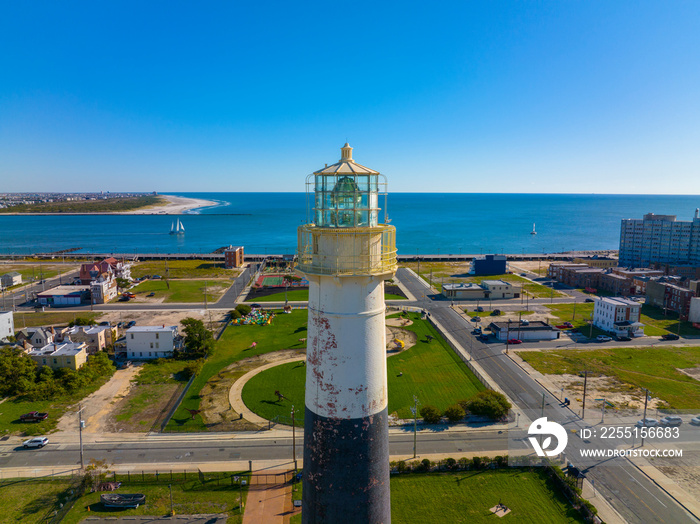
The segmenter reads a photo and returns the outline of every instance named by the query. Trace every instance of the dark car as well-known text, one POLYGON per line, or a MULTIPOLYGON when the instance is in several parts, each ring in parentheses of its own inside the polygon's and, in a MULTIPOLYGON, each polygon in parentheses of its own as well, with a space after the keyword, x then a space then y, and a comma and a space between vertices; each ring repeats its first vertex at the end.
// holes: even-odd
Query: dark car
POLYGON ((496 309, 492 311, 491 316, 499 316, 501 315, 501 311, 498 309, 496 309))
POLYGON ((678 340, 679 338, 679 336, 675 334, 669 333, 664 335, 660 338, 663 340, 678 340))
POLYGON ((591 302, 594 302, 594 299, 590 298, 587 298, 583 301, 589 303, 591 302))
POLYGON ((508 342, 508 344, 522 344, 522 341, 519 339, 509 339, 508 342))
POLYGON ((632 340, 631 337, 622 335, 618 335, 614 338, 618 341, 630 341, 632 340))
POLYGON ((481 335, 482 333, 482 332, 481 328, 475 328, 472 332, 472 334, 477 335, 481 335))
POLYGON ((125 302, 130 300, 130 297, 128 296, 123 295, 119 297, 118 301, 122 301, 125 302))
POLYGON ((147 297, 151 297, 155 296, 155 292, 150 292, 147 296, 147 297))
POLYGON ((489 338, 487 334, 482 334, 477 338, 482 341, 488 341, 489 338))
POLYGON ((126 324, 127 329, 128 328, 133 327, 136 323, 136 321, 132 321, 134 320, 131 321, 126 324))
POLYGON ((477 322, 481 321, 481 318, 478 316, 472 317, 472 322, 477 322))
POLYGON ((483 307, 480 306, 475 309, 476 312, 482 312, 484 311, 483 307))

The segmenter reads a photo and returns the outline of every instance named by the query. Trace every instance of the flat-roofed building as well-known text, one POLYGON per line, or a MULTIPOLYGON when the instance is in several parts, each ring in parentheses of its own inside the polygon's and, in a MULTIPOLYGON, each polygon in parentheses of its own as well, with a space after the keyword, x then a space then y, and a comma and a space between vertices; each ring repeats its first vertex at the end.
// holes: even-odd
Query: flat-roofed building
POLYGON ((135 326, 128 329, 125 334, 126 338, 127 358, 134 360, 143 360, 172 357, 175 349, 180 350, 182 347, 182 338, 178 333, 178 326, 171 326, 160 325, 158 326, 135 326))
POLYGON ((504 341, 512 339, 518 339, 524 341, 555 340, 559 338, 561 331, 557 328, 545 322, 539 321, 531 321, 526 324, 519 322, 490 322, 489 328, 496 338, 500 341, 504 341))
POLYGON ((37 299, 40 304, 51 307, 70 306, 80 305, 84 302, 89 302, 90 298, 90 285, 73 285, 71 286, 58 286, 54 288, 37 293, 37 299))
POLYGON ((501 255, 489 254, 472 260, 470 273, 476 276, 501 275, 506 273, 507 269, 507 260, 505 255, 501 255))
POLYGON ((486 298, 486 290, 480 285, 473 283, 449 283, 442 286, 443 291, 442 293, 446 298, 457 299, 465 299, 478 300, 486 298))
POLYGON ((623 297, 595 297, 594 302, 593 325, 606 332, 613 333, 614 335, 636 337, 643 336, 643 331, 644 325, 639 322, 641 306, 639 303, 623 297))
POLYGON ((0 311, 0 342, 5 341, 10 337, 14 336, 14 320, 12 311, 0 311))
POLYGON ((230 269, 240 267, 244 264, 244 250, 243 246, 229 246, 224 252, 225 268, 230 269))
POLYGON ((576 257, 572 260, 574 264, 585 264, 590 267, 594 268, 598 268, 609 269, 618 266, 618 258, 604 257, 596 255, 589 257, 576 257))
POLYGON ((480 284, 486 291, 486 297, 493 300, 498 299, 507 299, 520 297, 522 290, 521 286, 514 285, 513 283, 502 280, 483 280, 480 284))

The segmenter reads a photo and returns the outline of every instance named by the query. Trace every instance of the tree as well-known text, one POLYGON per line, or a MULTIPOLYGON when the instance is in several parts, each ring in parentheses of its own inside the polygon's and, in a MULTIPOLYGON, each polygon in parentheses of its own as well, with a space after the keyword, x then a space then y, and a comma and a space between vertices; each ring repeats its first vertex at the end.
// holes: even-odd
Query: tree
POLYGON ((94 319, 82 317, 78 317, 74 319, 76 320, 70 322, 69 325, 70 327, 77 326, 87 326, 96 325, 97 323, 94 319))
POLYGON ((183 331, 185 334, 185 351, 191 355, 200 355, 204 356, 213 349, 214 341, 212 333, 206 329, 203 321, 188 317, 179 322, 184 326, 183 331))
POLYGON ((451 406, 446 409, 444 414, 450 422, 457 422, 465 418, 465 411, 460 405, 456 404, 451 406))
POLYGON ((24 393, 30 390, 34 385, 37 369, 37 364, 20 347, 0 347, 0 395, 7 396, 12 396, 24 393))
POLYGON ((427 424, 436 424, 440 423, 442 417, 440 411, 435 407, 430 405, 426 405, 420 408, 420 414, 421 416, 427 424))
POLYGON ((488 417, 492 419, 500 419, 506 415, 512 406, 503 394, 492 390, 485 390, 480 392, 470 399, 468 403, 468 409, 473 414, 488 417))
POLYGON ((249 314, 250 313, 252 309, 249 305, 243 304, 238 304, 235 309, 241 316, 245 316, 249 314))
POLYGON ((85 472, 82 481, 82 486, 85 492, 90 492, 95 491, 101 483, 106 482, 106 481, 110 466, 107 462, 102 460, 90 459, 90 463, 85 468, 85 472))
POLYGON ((117 288, 120 289, 124 289, 128 288, 131 283, 128 279, 123 279, 125 278, 118 277, 117 279, 116 277, 117 288))

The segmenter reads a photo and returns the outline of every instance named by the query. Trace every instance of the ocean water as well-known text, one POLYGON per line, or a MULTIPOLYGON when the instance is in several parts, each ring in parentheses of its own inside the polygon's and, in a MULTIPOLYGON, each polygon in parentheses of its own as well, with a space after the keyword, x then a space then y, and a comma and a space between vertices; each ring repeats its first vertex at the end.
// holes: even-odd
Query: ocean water
MULTIPOLYGON (((700 203, 700 196, 503 194, 390 193, 388 197, 388 214, 397 231, 398 254, 472 254, 489 253, 536 254, 576 250, 618 249, 621 218, 642 218, 644 213, 675 214, 681 220, 690 220, 700 203), (534 223, 538 234, 530 235, 534 223)), ((304 193, 170 193, 182 196, 216 201, 219 205, 180 215, 187 232, 182 237, 168 234, 175 215, 0 216, 0 254, 21 254, 78 248, 84 252, 145 253, 207 253, 226 245, 243 245, 248 254, 292 254, 296 247, 296 227, 306 222, 306 197, 304 193)))

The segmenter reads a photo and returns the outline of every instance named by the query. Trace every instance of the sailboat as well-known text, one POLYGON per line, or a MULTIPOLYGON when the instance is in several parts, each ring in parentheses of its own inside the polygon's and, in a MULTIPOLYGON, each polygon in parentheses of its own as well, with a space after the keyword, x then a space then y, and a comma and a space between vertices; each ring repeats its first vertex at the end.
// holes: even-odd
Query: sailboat
POLYGON ((185 233, 185 229, 183 224, 182 223, 178 218, 176 222, 171 223, 171 227, 170 234, 173 235, 180 235, 185 233))
POLYGON ((537 233, 535 229, 535 223, 533 223, 533 228, 530 234, 533 235, 537 235, 537 233))

